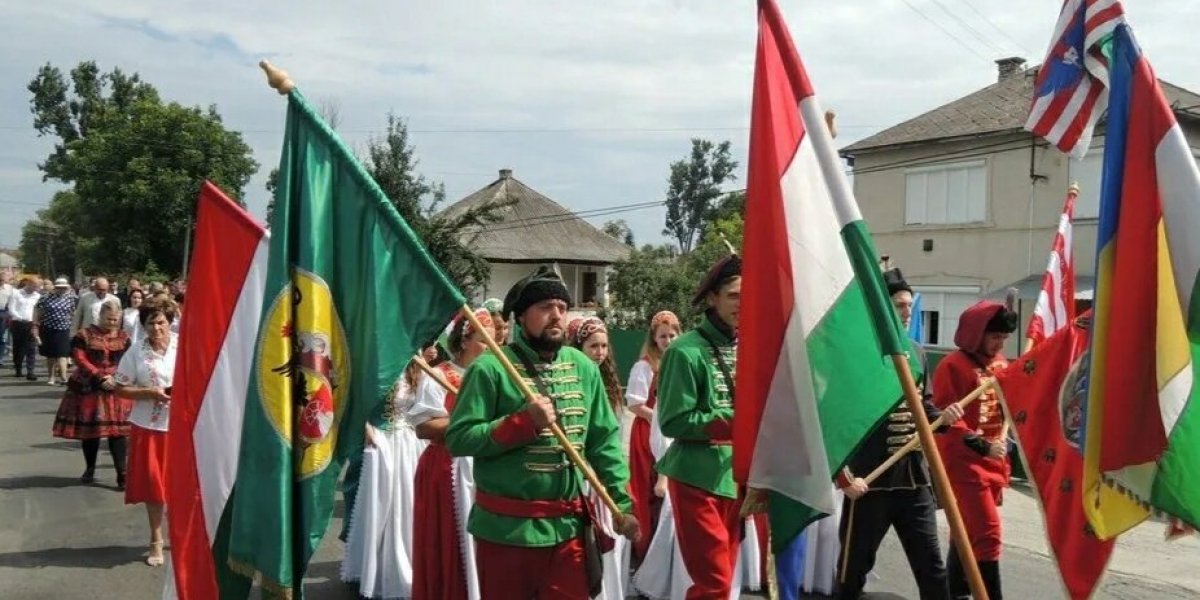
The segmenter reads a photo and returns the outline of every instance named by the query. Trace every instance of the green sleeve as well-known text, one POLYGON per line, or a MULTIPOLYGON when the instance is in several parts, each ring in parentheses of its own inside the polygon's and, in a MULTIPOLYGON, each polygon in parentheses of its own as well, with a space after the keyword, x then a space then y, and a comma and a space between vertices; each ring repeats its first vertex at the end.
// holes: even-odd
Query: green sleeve
POLYGON ((680 440, 705 441, 711 439, 705 428, 716 419, 712 411, 702 409, 699 404, 700 392, 700 382, 705 376, 704 370, 683 348, 668 348, 663 357, 659 373, 658 406, 660 425, 663 434, 668 437, 680 440))
POLYGON ((492 433, 511 416, 506 414, 499 414, 497 403, 502 393, 502 378, 506 375, 488 364, 478 363, 469 368, 465 375, 445 436, 445 443, 452 456, 488 457, 500 455, 519 445, 499 443, 492 433))
POLYGON ((627 491, 629 473, 622 446, 620 425, 608 401, 608 396, 597 369, 587 390, 592 403, 588 413, 594 416, 589 424, 585 448, 585 458, 622 512, 627 514, 632 511, 632 503, 627 491))

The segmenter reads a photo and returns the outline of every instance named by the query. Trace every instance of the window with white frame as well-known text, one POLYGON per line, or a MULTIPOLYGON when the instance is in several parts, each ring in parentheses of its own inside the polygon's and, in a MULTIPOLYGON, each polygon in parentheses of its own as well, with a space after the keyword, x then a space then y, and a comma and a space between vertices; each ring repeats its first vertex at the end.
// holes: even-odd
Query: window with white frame
POLYGON ((979 300, 980 288, 972 286, 914 286, 914 290, 920 295, 919 308, 920 314, 913 317, 922 319, 923 339, 918 341, 931 346, 953 347, 953 339, 958 326, 960 316, 964 311, 979 300))
POLYGON ((906 188, 905 201, 905 223, 909 225, 928 224, 958 224, 981 223, 986 220, 987 198, 987 182, 986 161, 978 160, 912 168, 905 171, 906 188))

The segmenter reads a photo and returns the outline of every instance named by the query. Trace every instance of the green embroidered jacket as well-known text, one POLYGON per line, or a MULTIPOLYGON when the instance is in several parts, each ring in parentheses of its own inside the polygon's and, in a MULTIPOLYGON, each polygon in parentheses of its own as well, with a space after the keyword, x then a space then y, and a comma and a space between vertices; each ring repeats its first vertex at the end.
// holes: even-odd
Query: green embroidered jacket
POLYGON ((733 399, 729 386, 736 375, 736 342, 714 325, 707 315, 698 328, 688 332, 676 339, 663 355, 658 376, 658 417, 663 435, 675 440, 655 468, 670 478, 719 496, 736 498, 738 494, 732 475, 732 437, 733 399), (727 384, 706 335, 713 341, 730 371, 731 381, 727 384))
MULTIPOLYGON (((547 430, 538 431, 524 408, 527 402, 496 356, 489 352, 474 361, 466 373, 446 435, 446 446, 454 456, 474 456, 474 478, 478 492, 511 499, 528 500, 572 500, 580 497, 583 478, 571 465, 556 438, 547 430)), ((526 372, 514 349, 518 348, 533 360, 556 406, 558 422, 574 446, 585 457, 623 513, 631 512, 631 501, 626 491, 629 474, 620 439, 620 425, 608 401, 598 367, 582 351, 564 346, 552 362, 544 362, 521 338, 503 350, 534 390, 538 389, 526 372)), ((556 545, 582 535, 583 520, 578 517, 524 518, 496 514, 475 505, 468 519, 468 530, 477 537, 495 543, 527 547, 542 547, 556 545)))

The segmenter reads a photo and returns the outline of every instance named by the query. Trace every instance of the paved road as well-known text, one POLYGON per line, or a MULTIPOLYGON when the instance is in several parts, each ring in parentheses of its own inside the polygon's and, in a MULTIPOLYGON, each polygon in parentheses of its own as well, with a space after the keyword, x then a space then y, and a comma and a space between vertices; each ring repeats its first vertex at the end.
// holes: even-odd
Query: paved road
MULTIPOLYGON (((97 598, 152 599, 159 598, 164 571, 142 564, 148 538, 143 508, 123 506, 121 493, 115 490, 111 460, 102 446, 96 485, 84 486, 77 481, 84 466, 77 442, 52 439, 49 430, 62 388, 10 378, 11 369, 0 369, 0 600, 85 599, 97 598)), ((1097 598, 1130 599, 1167 599, 1200 598, 1200 541, 1193 539, 1170 545, 1161 543, 1162 526, 1145 526, 1119 543, 1109 576, 1097 598)), ((1033 600, 1063 598, 1055 567, 1046 552, 1040 515, 1033 501, 1019 492, 1010 492, 1004 508, 1007 544, 1004 564, 1005 590, 1009 597, 1033 600)), ((318 552, 306 583, 307 598, 317 600, 355 599, 354 591, 337 579, 341 544, 331 535, 318 552)), ((916 598, 916 592, 897 541, 889 535, 882 550, 870 599, 916 598)), ((340 529, 341 503, 330 531, 340 529)))

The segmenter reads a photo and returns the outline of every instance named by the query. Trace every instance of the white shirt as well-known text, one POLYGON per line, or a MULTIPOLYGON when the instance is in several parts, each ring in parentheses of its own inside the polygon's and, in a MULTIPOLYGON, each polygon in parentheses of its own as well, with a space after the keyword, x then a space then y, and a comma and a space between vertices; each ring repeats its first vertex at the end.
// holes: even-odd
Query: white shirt
POLYGON ((638 361, 631 370, 625 396, 628 406, 633 407, 644 405, 649 399, 651 386, 654 376, 653 370, 649 362, 643 359, 638 361))
MULTIPOLYGON (((166 351, 160 354, 152 348, 147 338, 132 346, 121 359, 114 377, 119 384, 127 386, 168 388, 172 387, 178 339, 175 334, 171 333, 166 351)), ((135 401, 130 417, 130 423, 148 430, 167 431, 169 427, 169 404, 160 405, 156 400, 140 399, 135 401)))
POLYGON ((132 346, 140 343, 142 336, 142 330, 140 322, 139 311, 134 308, 128 308, 123 311, 122 320, 122 329, 129 335, 132 346))
POLYGON ((41 297, 41 293, 36 291, 30 293, 26 290, 18 290, 12 294, 8 302, 7 306, 11 319, 21 321, 32 321, 34 314, 34 308, 41 297))
MULTIPOLYGON (((412 426, 416 427, 433 419, 441 417, 449 417, 449 413, 445 407, 447 392, 438 382, 428 375, 424 375, 418 382, 417 386, 416 397, 411 408, 407 411, 406 418, 412 426)), ((466 370, 453 363, 448 364, 456 373, 460 375, 466 370)))
POLYGON ((0 285, 0 311, 4 311, 7 310, 7 306, 10 298, 15 292, 15 288, 10 284, 4 283, 0 285))
POLYGON ((83 329, 92 325, 98 324, 100 319, 100 311, 103 304, 108 303, 112 303, 116 304, 117 308, 121 307, 120 299, 109 292, 103 299, 98 298, 95 293, 89 291, 81 296, 74 315, 73 325, 75 330, 83 329))

